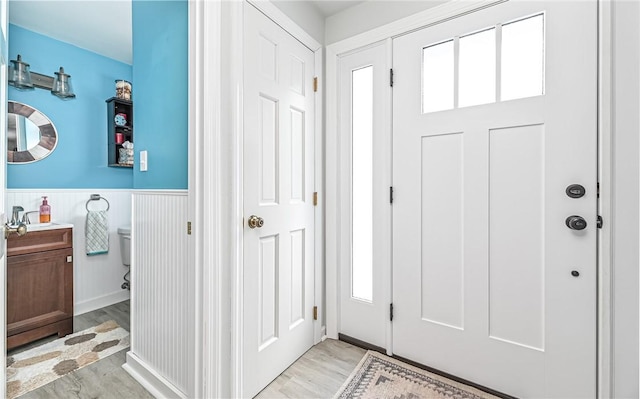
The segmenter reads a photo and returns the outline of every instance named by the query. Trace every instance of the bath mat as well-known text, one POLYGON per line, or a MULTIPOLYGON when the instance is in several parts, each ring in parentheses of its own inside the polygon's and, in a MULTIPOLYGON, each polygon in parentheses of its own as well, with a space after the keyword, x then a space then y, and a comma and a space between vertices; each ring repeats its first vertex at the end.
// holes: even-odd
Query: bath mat
POLYGON ((423 399, 485 399, 497 397, 474 388, 426 371, 374 351, 368 351, 348 379, 335 396, 334 399, 353 398, 400 398, 423 399))
POLYGON ((6 373, 7 379, 7 398, 12 399, 44 385, 73 371, 95 362, 128 347, 129 347, 129 333, 118 325, 115 321, 107 321, 97 326, 67 336, 48 343, 8 357, 6 373))

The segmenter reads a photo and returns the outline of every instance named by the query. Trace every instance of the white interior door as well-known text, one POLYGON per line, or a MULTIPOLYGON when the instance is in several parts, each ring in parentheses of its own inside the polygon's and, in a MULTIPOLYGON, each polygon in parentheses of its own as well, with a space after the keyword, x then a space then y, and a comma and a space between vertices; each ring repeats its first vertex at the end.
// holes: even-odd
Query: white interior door
POLYGON ((339 111, 342 163, 350 173, 344 175, 351 177, 342 181, 343 197, 341 225, 343 248, 340 264, 340 334, 383 348, 387 348, 387 336, 389 323, 391 246, 391 207, 390 200, 391 172, 391 142, 389 110, 390 98, 389 71, 387 56, 390 43, 382 42, 365 49, 339 57, 340 76, 340 98, 339 111))
POLYGON ((597 101, 597 2, 530 2, 510 1, 395 39, 393 64, 394 184, 393 231, 394 353, 510 395, 534 398, 596 397, 596 303, 597 101), (571 184, 580 184, 587 193, 574 199, 565 191, 571 184), (585 220, 575 218, 570 229, 567 218, 576 215, 585 220))
POLYGON ((244 160, 243 164, 244 218, 244 286, 243 310, 244 314, 243 355, 243 396, 251 397, 256 394, 313 345, 314 251, 314 207, 313 203, 314 175, 314 102, 313 79, 314 53, 249 4, 244 4, 244 160), (263 220, 253 228, 248 224, 251 220, 263 220))

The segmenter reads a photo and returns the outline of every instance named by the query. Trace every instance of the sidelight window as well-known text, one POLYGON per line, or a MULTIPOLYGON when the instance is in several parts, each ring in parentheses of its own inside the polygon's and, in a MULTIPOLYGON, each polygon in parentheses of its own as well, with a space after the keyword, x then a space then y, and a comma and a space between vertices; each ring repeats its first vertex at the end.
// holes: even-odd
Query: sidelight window
POLYGON ((368 66, 352 71, 352 181, 352 259, 351 282, 351 297, 372 302, 373 288, 372 282, 373 270, 373 129, 373 66, 368 66))

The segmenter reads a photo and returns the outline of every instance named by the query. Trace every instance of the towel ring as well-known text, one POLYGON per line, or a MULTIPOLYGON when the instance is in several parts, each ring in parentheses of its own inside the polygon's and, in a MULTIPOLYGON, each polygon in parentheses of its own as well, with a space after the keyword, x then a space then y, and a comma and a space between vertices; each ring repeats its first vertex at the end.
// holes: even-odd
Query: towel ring
POLYGON ((87 210, 88 213, 89 211, 88 204, 92 201, 96 201, 103 200, 107 203, 107 207, 106 211, 108 211, 110 207, 110 205, 107 199, 103 197, 98 194, 91 194, 90 199, 87 201, 85 206, 87 210))

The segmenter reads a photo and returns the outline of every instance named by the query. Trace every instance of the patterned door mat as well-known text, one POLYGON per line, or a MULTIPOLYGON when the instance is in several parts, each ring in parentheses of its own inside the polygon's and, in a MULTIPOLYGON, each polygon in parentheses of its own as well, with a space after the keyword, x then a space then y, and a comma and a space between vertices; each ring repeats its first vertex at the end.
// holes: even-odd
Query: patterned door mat
POLYGON ((348 379, 335 396, 334 399, 359 398, 434 399, 488 399, 497 397, 477 389, 429 372, 384 355, 374 351, 368 351, 348 379))
POLYGON ((108 321, 99 325, 80 332, 75 333, 48 343, 8 357, 6 373, 7 379, 7 398, 12 399, 44 385, 73 371, 95 362, 128 347, 129 347, 129 333, 118 325, 115 321, 108 321))

